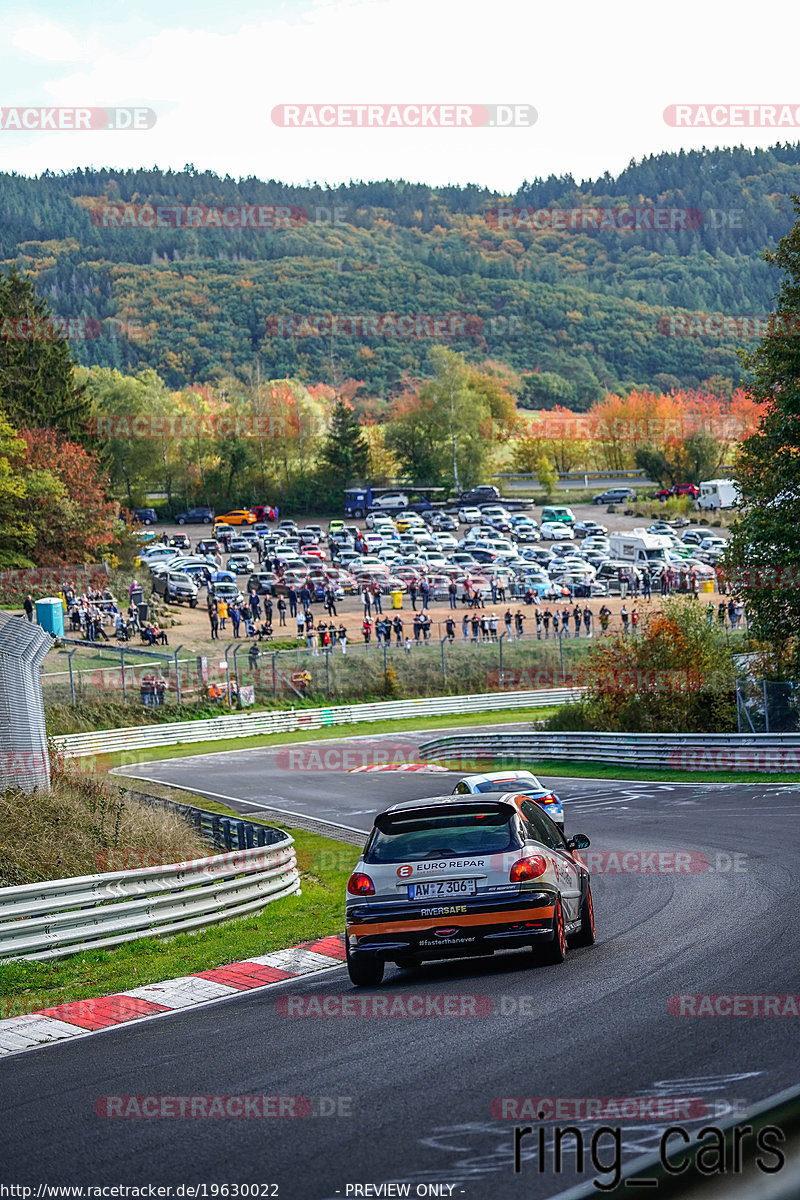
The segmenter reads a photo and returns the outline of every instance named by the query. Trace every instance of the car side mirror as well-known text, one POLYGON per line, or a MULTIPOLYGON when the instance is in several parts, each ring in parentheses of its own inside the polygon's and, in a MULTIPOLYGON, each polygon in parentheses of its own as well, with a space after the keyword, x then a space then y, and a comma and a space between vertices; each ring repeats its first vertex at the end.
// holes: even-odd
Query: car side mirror
POLYGON ((590 844, 590 839, 585 834, 577 834, 568 840, 567 846, 570 851, 589 848, 590 844))

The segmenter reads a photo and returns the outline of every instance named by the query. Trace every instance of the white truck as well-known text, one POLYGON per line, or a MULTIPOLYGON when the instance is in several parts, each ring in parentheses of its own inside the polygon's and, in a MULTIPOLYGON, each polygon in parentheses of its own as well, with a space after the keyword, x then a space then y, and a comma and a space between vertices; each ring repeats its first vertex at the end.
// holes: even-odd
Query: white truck
POLYGON ((700 482, 700 495, 697 501, 699 509, 713 510, 733 507, 740 500, 740 491, 735 481, 728 479, 716 479, 700 482))
POLYGON ((673 549, 672 541, 668 536, 651 534, 643 529, 636 529, 626 533, 613 533, 609 535, 610 557, 619 562, 624 562, 638 568, 647 567, 652 570, 659 570, 668 563, 667 552, 673 549))

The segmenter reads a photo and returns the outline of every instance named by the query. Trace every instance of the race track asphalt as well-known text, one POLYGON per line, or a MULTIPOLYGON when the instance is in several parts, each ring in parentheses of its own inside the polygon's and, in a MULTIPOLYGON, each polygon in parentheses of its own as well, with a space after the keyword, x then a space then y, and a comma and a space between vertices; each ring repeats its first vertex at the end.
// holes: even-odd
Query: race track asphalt
MULTIPOLYGON (((425 967, 415 976, 390 967, 380 988, 368 993, 352 990, 344 968, 13 1057, 0 1063, 0 1181, 26 1185, 204 1184, 213 1199, 212 1184, 278 1184, 257 1193, 287 1200, 324 1200, 355 1195, 354 1185, 409 1184, 412 1197, 435 1185, 453 1185, 437 1194, 472 1198, 549 1197, 594 1174, 588 1142, 599 1121, 566 1118, 547 1123, 541 1164, 535 1135, 523 1140, 520 1174, 512 1172, 513 1120, 499 1118, 491 1102, 514 1097, 579 1098, 672 1097, 695 1104, 675 1119, 599 1120, 618 1129, 626 1158, 656 1147, 664 1125, 681 1123, 689 1132, 797 1082, 796 1025, 790 1018, 672 1016, 667 1003, 673 994, 771 994, 800 992, 800 943, 796 935, 800 785, 681 785, 550 779, 565 800, 567 831, 588 833, 593 851, 693 851, 693 873, 631 872, 607 855, 593 881, 599 941, 591 948, 572 950, 560 967, 533 967, 521 953, 425 967), (96 1115, 94 1104, 103 1095, 257 1095, 305 1096, 335 1113, 290 1119, 113 1118, 96 1115), (459 997, 483 1016, 287 1016, 287 995, 327 999, 343 996, 459 997), (568 1152, 560 1172, 553 1169, 553 1126, 577 1125, 586 1138, 585 1173, 578 1176, 568 1152)), ((373 811, 394 799, 450 792, 455 775, 349 773, 283 755, 287 747, 158 762, 131 772, 242 801, 307 814, 367 831, 373 811)), ((610 1135, 598 1152, 605 1163, 615 1157, 610 1135)), ((332 756, 327 766, 351 765, 332 756)))

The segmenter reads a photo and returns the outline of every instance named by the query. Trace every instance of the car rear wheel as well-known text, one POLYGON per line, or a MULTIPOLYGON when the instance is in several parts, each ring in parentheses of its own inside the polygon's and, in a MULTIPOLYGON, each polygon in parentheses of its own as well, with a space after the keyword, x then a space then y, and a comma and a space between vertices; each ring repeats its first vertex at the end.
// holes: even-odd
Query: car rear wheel
POLYGON ((554 937, 551 941, 541 946, 534 945, 536 960, 543 965, 554 965, 564 961, 567 951, 563 912, 561 897, 557 895, 555 903, 554 924, 554 937))
POLYGON ((185 518, 178 518, 179 519, 177 521, 178 525, 182 526, 186 524, 186 522, 185 518))
POLYGON ((593 906, 590 884, 587 884, 586 894, 582 901, 580 910, 581 926, 579 933, 573 936, 571 940, 571 945, 577 947, 594 945, 595 939, 595 928, 593 906))
POLYGON ((353 984, 358 987, 372 987, 377 986, 381 983, 384 972, 384 961, 372 954, 363 953, 352 957, 348 946, 347 951, 347 966, 350 979, 353 984))

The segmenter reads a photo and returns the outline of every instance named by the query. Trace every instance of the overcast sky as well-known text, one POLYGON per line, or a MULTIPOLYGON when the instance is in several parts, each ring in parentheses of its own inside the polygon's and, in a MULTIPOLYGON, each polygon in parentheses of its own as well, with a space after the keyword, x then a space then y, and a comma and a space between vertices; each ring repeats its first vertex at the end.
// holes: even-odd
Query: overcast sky
POLYGON ((671 128, 663 112, 671 104, 786 104, 800 112, 797 60, 798 8, 783 1, 769 6, 714 0, 673 0, 665 5, 584 0, 344 0, 240 0, 227 5, 206 0, 70 0, 42 3, 6 5, 0 20, 0 106, 142 106, 156 112, 152 129, 121 131, 0 131, 0 170, 28 174, 84 166, 181 168, 187 163, 222 174, 332 183, 357 179, 402 178, 434 184, 476 182, 508 193, 526 179, 569 172, 579 179, 621 170, 631 159, 666 150, 717 145, 763 145, 800 139, 800 128, 671 128), (506 128, 288 128, 274 124, 272 110, 282 104, 530 105, 538 112, 533 126, 506 128))

